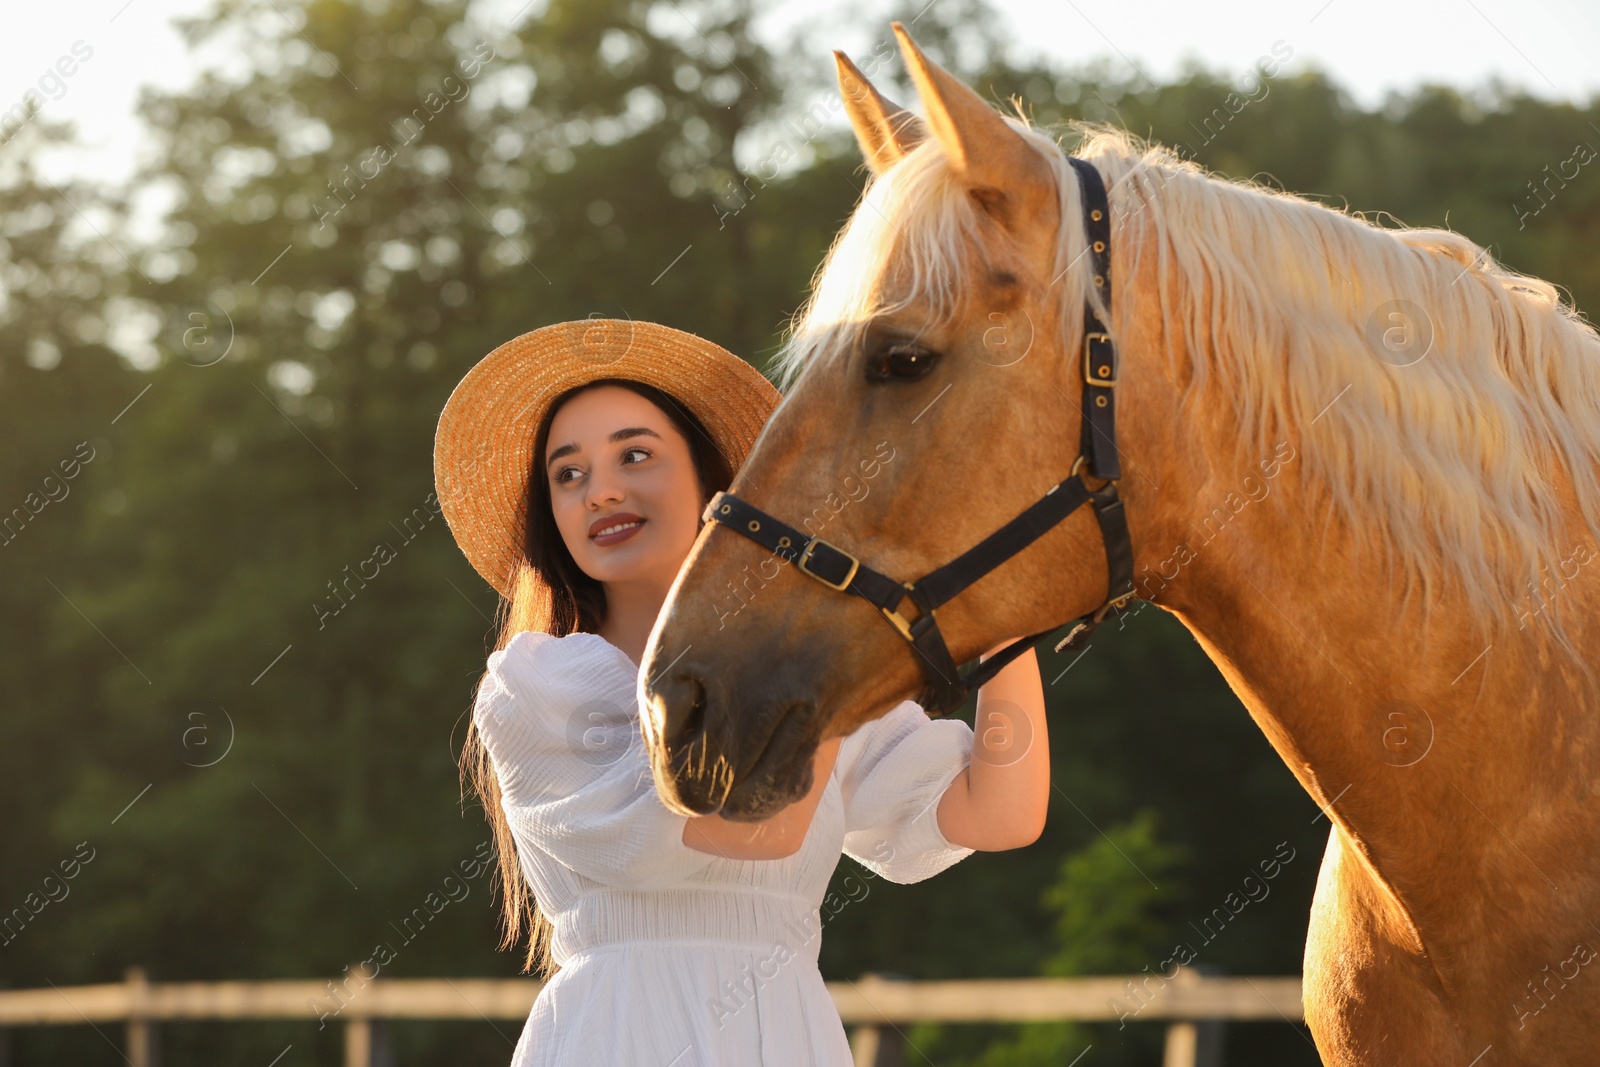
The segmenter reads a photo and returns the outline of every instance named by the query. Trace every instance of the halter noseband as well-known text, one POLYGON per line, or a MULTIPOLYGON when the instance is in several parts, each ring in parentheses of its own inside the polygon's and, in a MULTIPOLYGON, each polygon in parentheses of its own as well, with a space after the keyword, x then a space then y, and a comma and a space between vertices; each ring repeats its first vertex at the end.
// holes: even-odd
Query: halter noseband
MULTIPOLYGON (((955 663, 938 628, 935 609, 1014 556, 1087 502, 1093 505, 1105 548, 1109 577, 1107 600, 1097 609, 1072 621, 1072 631, 1055 648, 1076 648, 1108 616, 1122 610, 1134 595, 1132 547, 1117 485, 1120 477, 1114 422, 1117 355, 1113 340, 1089 301, 1085 302, 1083 325, 1083 375, 1080 452, 1068 476, 1027 509, 969 550, 915 582, 900 582, 879 573, 836 545, 804 533, 726 491, 717 493, 707 505, 702 519, 720 522, 798 566, 799 570, 834 590, 860 595, 879 610, 921 657, 929 684, 922 705, 932 716, 957 710, 968 695, 1056 627, 1020 639, 963 675, 955 663), (909 623, 896 609, 908 595, 921 614, 909 623), (1106 484, 1091 491, 1082 477, 1085 465, 1106 484)), ((1079 178, 1094 283, 1109 315, 1111 304, 1110 221, 1106 188, 1097 170, 1083 159, 1068 157, 1079 178)))

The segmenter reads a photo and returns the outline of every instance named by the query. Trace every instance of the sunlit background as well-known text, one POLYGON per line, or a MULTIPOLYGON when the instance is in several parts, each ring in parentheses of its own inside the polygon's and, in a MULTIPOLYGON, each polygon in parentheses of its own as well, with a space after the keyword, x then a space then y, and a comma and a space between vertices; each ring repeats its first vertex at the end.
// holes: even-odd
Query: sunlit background
MULTIPOLYGON (((1474 88, 1498 82, 1542 98, 1581 102, 1600 91, 1600 65, 1594 61, 1593 43, 1600 38, 1600 4, 1589 0, 1464 0, 1388 3, 1377 0, 1238 0, 1210 5, 1168 0, 1107 4, 997 0, 995 27, 1018 61, 1038 57, 1069 66, 1104 60, 1117 75, 1168 81, 1192 64, 1240 76, 1278 40, 1293 48, 1292 68, 1321 68, 1362 106, 1376 107, 1388 93, 1428 83, 1474 88)), ((15 5, 0 43, 0 100, 7 108, 32 86, 46 96, 46 115, 76 123, 81 145, 47 153, 40 169, 53 180, 73 173, 121 179, 150 145, 134 120, 134 104, 144 84, 174 90, 190 85, 201 66, 227 71, 240 58, 223 45, 191 52, 171 20, 200 16, 213 0, 102 0, 96 3, 15 5), (94 55, 60 85, 39 88, 39 79, 80 40, 94 55)), ((888 6, 787 0, 768 5, 755 22, 760 40, 827 75, 830 48, 861 49, 883 35, 888 6)), ((474 22, 499 33, 539 18, 547 0, 481 0, 472 6, 474 22)))
MULTIPOLYGON (((930 3, 552 0, 430 4, 424 0, 101 0, 12 6, 1 39, 0 210, 0 525, 0 695, 0 922, 85 842, 92 853, 64 895, 0 936, 0 987, 30 988, 120 981, 135 966, 155 980, 329 979, 360 959, 486 839, 481 811, 460 801, 455 757, 497 606, 429 507, 432 431, 451 386, 494 345, 542 324, 600 314, 656 320, 706 335, 764 367, 863 180, 855 144, 833 99, 831 48, 862 57, 890 43, 889 19, 901 18, 934 57, 999 105, 1015 97, 1039 124, 1089 117, 1187 148, 1204 166, 1416 226, 1449 225, 1517 268, 1559 283, 1591 314, 1600 300, 1600 167, 1581 158, 1600 143, 1600 4, 1589 2, 1286 0, 1235 3, 934 0, 930 3), (343 207, 329 186, 381 142, 477 43, 495 50, 465 99, 448 105, 343 207), (398 555, 331 618, 329 591, 383 542, 398 555), (192 51, 170 22, 181 16, 215 28, 192 51), (1202 128, 1231 92, 1252 97, 1224 125, 1202 128), (26 123, 18 109, 33 92, 43 109, 26 123)), ((1039 653, 1052 713, 1053 806, 1044 839, 1026 850, 979 857, 915 887, 882 884, 829 922, 820 960, 830 980, 880 972, 925 979, 1135 974, 1156 966, 1265 860, 1291 854, 1268 894, 1201 947, 1200 964, 1226 974, 1297 976, 1326 824, 1187 631, 1156 609, 1101 629, 1085 654, 1039 653)), ((1106 1067, 1158 1062, 1163 1028, 1139 1024, 908 1027, 907 1063, 957 1067, 1069 1063, 1106 1067)), ((163 1064, 339 1064, 340 1033, 307 1020, 163 1027, 163 1064)), ((487 877, 398 954, 392 977, 514 977, 521 955, 500 951, 487 877)), ((397 1064, 505 1064, 519 1022, 396 1023, 389 1035, 397 1064)), ((78 1025, 0 1032, 0 1064, 122 1064, 119 1028, 78 1025)), ((1228 1027, 1226 1063, 1275 1067, 1317 1063, 1304 1027, 1276 1020, 1228 1027)), ((912 106, 897 55, 875 80, 912 106)))

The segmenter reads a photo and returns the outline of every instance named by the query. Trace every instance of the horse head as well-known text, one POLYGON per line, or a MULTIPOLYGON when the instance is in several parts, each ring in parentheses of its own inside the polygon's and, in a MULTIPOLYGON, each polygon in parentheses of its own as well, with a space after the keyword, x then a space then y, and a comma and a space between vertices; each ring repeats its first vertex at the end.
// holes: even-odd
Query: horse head
MULTIPOLYGON (((873 178, 815 281, 814 292, 779 358, 778 376, 792 383, 729 491, 842 557, 910 582, 971 548, 1073 473, 1079 450, 1085 302, 1101 307, 1077 178, 1056 142, 1001 114, 924 55, 897 22, 894 29, 927 115, 924 121, 884 98, 846 57, 836 52, 842 99, 873 178)), ((852 731, 910 696, 929 702, 921 653, 898 630, 920 617, 908 607, 891 619, 864 598, 844 595, 802 557, 761 547, 708 522, 659 618, 640 673, 646 732, 663 800, 681 811, 760 819, 806 793, 816 743, 852 731)), ((1105 601, 1108 577, 1101 535, 1090 509, 1084 507, 938 609, 936 622, 956 664, 1014 636, 1049 630, 1105 601)), ((1166 411, 1163 382, 1136 390, 1118 386, 1124 439, 1138 442, 1148 426, 1166 449, 1180 432, 1166 411)), ((1161 526, 1147 498, 1156 481, 1137 444, 1123 451, 1125 503, 1145 538, 1161 526)), ((1148 344, 1157 335, 1125 301, 1116 317, 1101 313, 1114 336, 1148 344)))

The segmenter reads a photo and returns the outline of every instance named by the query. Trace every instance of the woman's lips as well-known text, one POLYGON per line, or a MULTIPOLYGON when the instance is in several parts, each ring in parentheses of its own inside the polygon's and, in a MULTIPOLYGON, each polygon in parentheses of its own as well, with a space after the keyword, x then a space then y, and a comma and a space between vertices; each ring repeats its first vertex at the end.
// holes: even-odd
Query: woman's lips
POLYGON ((611 546, 625 541, 637 534, 646 520, 640 518, 623 529, 594 536, 591 540, 594 544, 602 546, 611 546))

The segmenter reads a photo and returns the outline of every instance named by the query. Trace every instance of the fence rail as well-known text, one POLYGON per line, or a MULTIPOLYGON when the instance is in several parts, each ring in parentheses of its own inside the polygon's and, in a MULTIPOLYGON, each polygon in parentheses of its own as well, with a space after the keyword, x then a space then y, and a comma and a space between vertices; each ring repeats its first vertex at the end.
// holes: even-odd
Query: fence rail
MULTIPOLYGON (((898 1026, 917 1022, 982 1023, 1127 1020, 1168 1022, 1163 1067, 1219 1067, 1215 1036, 1223 1020, 1302 1020, 1301 982, 1298 977, 1215 977, 1182 968, 1173 979, 1147 974, 1122 977, 902 981, 876 975, 827 984, 844 1024, 853 1029, 851 1040, 857 1067, 899 1062, 898 1026)), ((383 1067, 382 1043, 375 1040, 384 1021, 398 1019, 525 1019, 543 983, 533 979, 346 979, 343 984, 312 980, 192 982, 149 982, 141 968, 130 968, 123 983, 0 991, 0 1027, 121 1022, 126 1026, 125 1056, 132 1067, 157 1067, 154 1024, 202 1020, 298 1019, 344 1025, 346 1067, 383 1067)))

